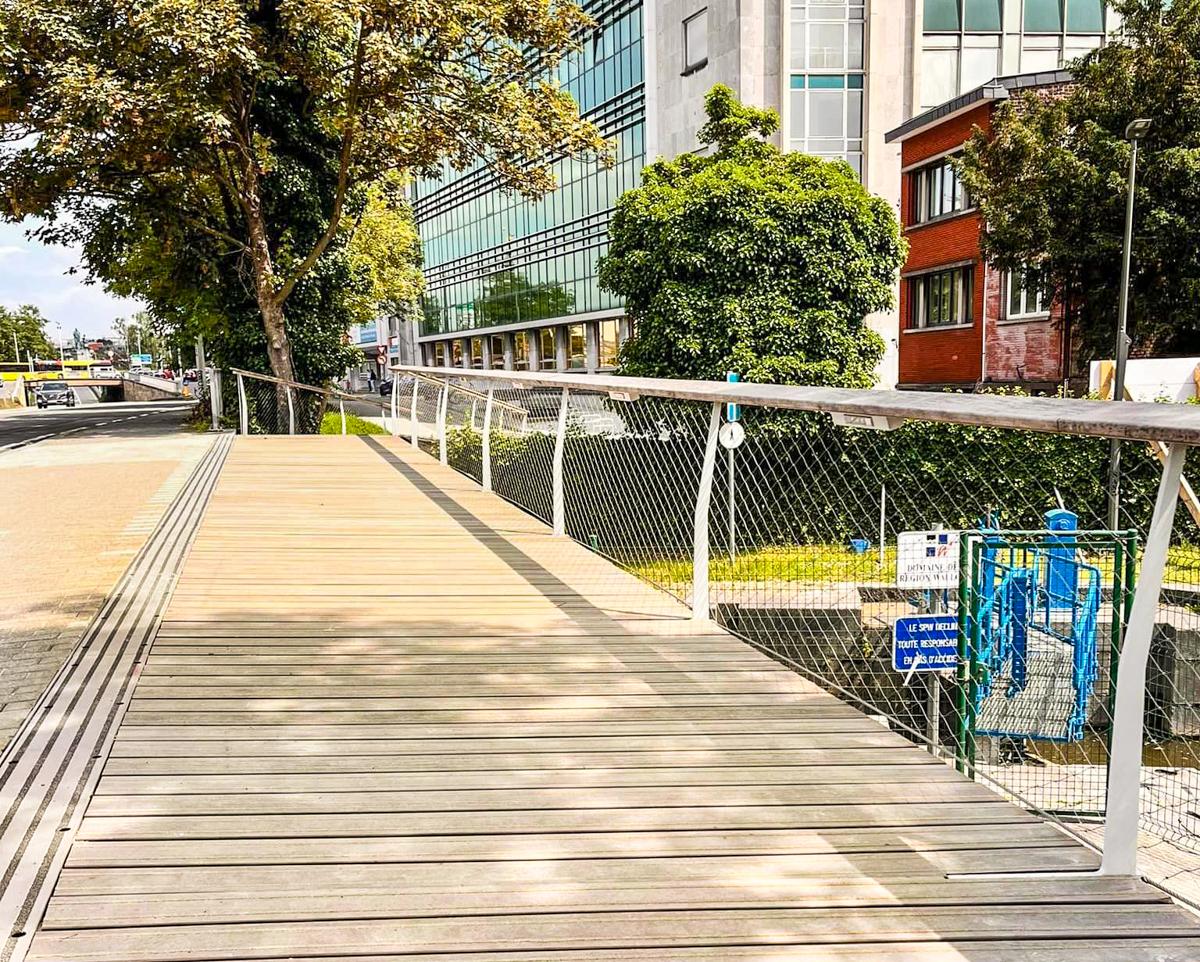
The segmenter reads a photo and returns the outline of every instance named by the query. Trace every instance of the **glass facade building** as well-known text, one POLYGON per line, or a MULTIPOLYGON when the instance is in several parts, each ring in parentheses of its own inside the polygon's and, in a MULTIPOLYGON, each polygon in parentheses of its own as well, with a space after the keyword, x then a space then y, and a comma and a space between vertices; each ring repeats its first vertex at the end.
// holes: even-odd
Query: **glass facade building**
POLYGON ((638 184, 646 160, 643 14, 641 0, 584 3, 584 9, 596 22, 596 29, 583 38, 583 48, 560 63, 559 82, 576 99, 582 114, 615 144, 615 162, 612 167, 573 158, 558 158, 552 165, 559 188, 535 202, 502 188, 483 164, 459 173, 447 169, 441 179, 416 183, 413 193, 414 210, 424 245, 426 290, 420 330, 427 364, 460 356, 481 367, 598 368, 606 334, 601 323, 620 314, 619 300, 599 288, 596 265, 606 249, 608 225, 617 197, 638 184), (446 343, 438 352, 437 341, 464 341, 457 349, 446 343), (513 337, 528 330, 530 337, 513 337))
POLYGON ((920 82, 918 110, 930 109, 999 76, 1051 71, 1099 46, 1117 24, 1104 0, 1021 0, 1017 3, 1000 0, 924 0, 920 63, 920 82))

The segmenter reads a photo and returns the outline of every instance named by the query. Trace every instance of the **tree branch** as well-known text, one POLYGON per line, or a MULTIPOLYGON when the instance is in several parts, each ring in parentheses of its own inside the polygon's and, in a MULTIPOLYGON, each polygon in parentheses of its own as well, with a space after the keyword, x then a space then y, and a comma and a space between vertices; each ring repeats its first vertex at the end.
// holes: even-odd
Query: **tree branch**
POLYGON ((309 252, 276 293, 274 299, 276 305, 281 305, 299 282, 314 266, 336 235, 340 223, 350 179, 349 174, 357 122, 358 98, 361 85, 366 31, 360 18, 354 61, 353 77, 347 95, 347 126, 343 133, 337 182, 327 228, 309 252))

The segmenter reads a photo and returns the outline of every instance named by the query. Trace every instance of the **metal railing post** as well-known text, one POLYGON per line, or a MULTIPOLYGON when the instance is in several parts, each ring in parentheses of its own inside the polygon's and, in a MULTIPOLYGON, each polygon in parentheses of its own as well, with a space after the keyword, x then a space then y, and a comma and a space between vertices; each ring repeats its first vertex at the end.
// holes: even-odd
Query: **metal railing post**
POLYGON ((484 415, 482 439, 482 466, 481 473, 483 490, 492 491, 491 468, 491 447, 490 443, 491 425, 493 411, 494 387, 489 386, 487 392, 484 415))
POLYGON ((1139 819, 1140 772, 1142 757, 1147 665, 1180 487, 1180 479, 1187 449, 1183 443, 1171 443, 1168 448, 1121 652, 1116 682, 1112 738, 1108 768, 1106 813, 1101 875, 1136 875, 1139 819))
POLYGON ((214 367, 209 370, 208 381, 211 421, 211 429, 215 431, 219 430, 222 406, 222 378, 220 369, 214 367))
POLYGON ((711 413, 693 519, 693 558, 692 619, 702 621, 709 620, 709 515, 722 403, 712 403, 711 413))
POLYGON ((443 382, 439 399, 438 414, 439 457, 441 464, 448 464, 448 460, 446 428, 448 401, 449 379, 443 382))
POLYGON ((562 391, 553 458, 552 481, 552 527, 554 535, 565 535, 565 511, 564 472, 565 438, 569 404, 569 389, 564 387, 562 391))
POLYGON ((347 435, 347 424, 343 398, 339 398, 339 408, 341 424, 341 433, 343 436, 347 435))
POLYGON ((239 405, 239 428, 242 435, 248 435, 248 412, 244 381, 243 375, 239 373, 237 376, 237 382, 239 405))
POLYGON ((398 412, 398 399, 399 379, 398 374, 393 373, 390 408, 391 414, 391 433, 393 437, 399 437, 398 412))
POLYGON ((413 380, 413 390, 410 409, 411 445, 415 448, 419 447, 418 438, 418 397, 420 385, 420 379, 414 375, 413 380))
POLYGON ((287 397, 288 415, 288 435, 295 435, 295 413, 291 385, 285 387, 287 397))

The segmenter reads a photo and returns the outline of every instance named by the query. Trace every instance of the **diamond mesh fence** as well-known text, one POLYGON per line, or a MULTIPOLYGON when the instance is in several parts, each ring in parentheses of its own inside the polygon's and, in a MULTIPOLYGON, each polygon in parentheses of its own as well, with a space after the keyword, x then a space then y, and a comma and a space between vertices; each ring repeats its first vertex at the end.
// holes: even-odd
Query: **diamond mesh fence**
MULTIPOLYGON (((717 445, 708 518, 710 614, 721 625, 971 776, 1098 844, 1105 806, 1114 685, 1140 557, 1162 469, 1163 449, 1143 443, 1123 443, 1119 530, 1107 528, 1107 439, 919 422, 885 432, 834 426, 830 416, 750 408, 739 411, 740 443, 717 445)), ((565 533, 690 605, 694 519, 709 429, 711 405, 644 396, 627 402, 588 389, 582 378, 568 393, 562 438, 565 533)), ((1200 510, 1185 482, 1180 496, 1148 668, 1142 783, 1143 870, 1195 902, 1200 894, 1200 510)), ((494 389, 488 441, 492 490, 548 524, 552 522, 554 457, 563 399, 562 389, 451 378, 445 397, 447 463, 482 481, 487 391, 494 389)), ((440 384, 421 379, 417 430, 421 446, 437 457, 440 384)), ((1184 477, 1200 473, 1200 455, 1190 452, 1184 477)))

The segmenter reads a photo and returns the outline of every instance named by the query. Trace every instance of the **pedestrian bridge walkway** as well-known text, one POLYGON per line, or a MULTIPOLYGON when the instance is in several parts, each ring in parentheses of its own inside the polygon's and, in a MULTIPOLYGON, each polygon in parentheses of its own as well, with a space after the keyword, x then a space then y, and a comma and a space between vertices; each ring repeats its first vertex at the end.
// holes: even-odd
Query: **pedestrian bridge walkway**
POLYGON ((1153 887, 1121 878, 959 879, 948 874, 1070 870, 1098 865, 1093 853, 711 624, 691 620, 688 610, 397 438, 240 437, 232 447, 28 954, 38 960, 392 959, 421 960, 762 960, 1131 962, 1200 959, 1200 927, 1153 887))

